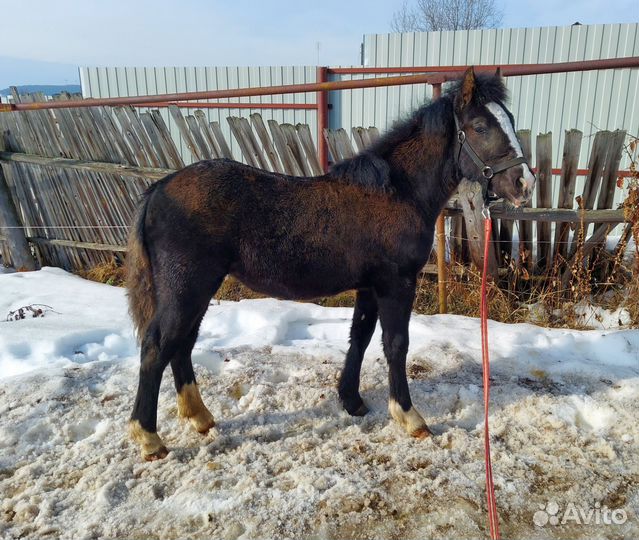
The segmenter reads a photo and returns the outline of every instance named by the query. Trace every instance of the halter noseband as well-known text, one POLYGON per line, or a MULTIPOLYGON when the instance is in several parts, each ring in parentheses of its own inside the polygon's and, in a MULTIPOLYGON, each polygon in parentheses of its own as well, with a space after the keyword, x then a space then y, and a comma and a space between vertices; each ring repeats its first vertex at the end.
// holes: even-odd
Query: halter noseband
POLYGON ((468 141, 465 132, 461 127, 460 122, 456 113, 453 113, 457 133, 457 137, 459 144, 459 150, 456 157, 458 167, 462 149, 465 151, 481 172, 482 178, 481 182, 484 199, 488 201, 488 183, 496 174, 513 167, 522 164, 528 164, 525 157, 518 157, 490 166, 485 163, 479 156, 468 141))

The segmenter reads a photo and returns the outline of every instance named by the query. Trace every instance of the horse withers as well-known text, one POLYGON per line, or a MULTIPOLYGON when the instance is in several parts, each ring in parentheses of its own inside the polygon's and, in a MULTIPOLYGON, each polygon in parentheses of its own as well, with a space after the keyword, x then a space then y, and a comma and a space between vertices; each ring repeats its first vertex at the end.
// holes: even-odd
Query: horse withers
POLYGON ((518 206, 530 199, 535 179, 524 158, 513 128, 513 117, 505 107, 506 89, 500 76, 475 75, 471 67, 457 84, 440 98, 422 107, 361 153, 332 167, 326 175, 301 179, 263 171, 227 159, 198 162, 155 183, 146 191, 129 238, 127 285, 131 313, 141 345, 139 384, 129 429, 145 460, 161 459, 169 453, 157 432, 156 422, 159 388, 163 372, 170 363, 174 375, 179 415, 190 420, 197 431, 205 434, 214 424, 214 418, 201 400, 190 356, 210 300, 229 273, 255 291, 285 299, 311 299, 353 289, 357 291, 349 347, 338 385, 338 397, 348 413, 363 416, 368 410, 358 391, 363 356, 379 318, 383 333, 383 347, 389 368, 389 412, 412 437, 423 438, 431 434, 421 414, 413 407, 406 378, 406 357, 409 343, 408 328, 418 275, 431 251, 436 219, 462 177, 485 181, 489 190, 518 206))

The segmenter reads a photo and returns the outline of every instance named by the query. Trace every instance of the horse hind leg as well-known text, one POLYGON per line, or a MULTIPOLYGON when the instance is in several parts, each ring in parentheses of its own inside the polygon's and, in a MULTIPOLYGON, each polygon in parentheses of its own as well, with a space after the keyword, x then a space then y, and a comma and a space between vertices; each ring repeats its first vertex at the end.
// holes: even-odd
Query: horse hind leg
POLYGON ((178 416, 188 419, 199 434, 206 434, 215 424, 214 418, 202 400, 193 368, 191 357, 192 350, 197 338, 199 327, 202 317, 200 318, 183 346, 171 360, 171 366, 173 373, 177 397, 178 416))
POLYGON ((157 408, 159 391, 163 372, 168 364, 168 360, 165 355, 160 355, 160 337, 159 322, 156 317, 149 325, 142 340, 141 349, 141 360, 137 393, 129 425, 129 432, 132 439, 139 445, 142 457, 147 461, 151 461, 164 458, 169 452, 157 432, 157 408))
POLYGON ((353 416, 363 416, 369 411, 360 395, 359 391, 361 367, 364 354, 374 332, 378 317, 377 302, 372 290, 360 290, 357 292, 350 338, 350 345, 346 357, 344 367, 341 374, 338 387, 338 395, 346 411, 353 416))
POLYGON ((155 315, 149 326, 142 342, 140 374, 138 389, 130 424, 130 435, 140 446, 142 457, 148 461, 165 458, 168 450, 157 433, 157 411, 159 392, 163 371, 169 363, 179 366, 176 384, 181 383, 178 392, 178 411, 190 418, 196 418, 197 426, 203 430, 206 423, 212 422, 212 415, 208 419, 196 385, 190 358, 190 354, 196 339, 200 322, 208 306, 208 302, 223 280, 223 276, 213 280, 196 279, 192 276, 187 282, 187 276, 182 276, 178 287, 159 287, 157 296, 158 300, 155 315), (209 282, 208 287, 202 284, 209 282))

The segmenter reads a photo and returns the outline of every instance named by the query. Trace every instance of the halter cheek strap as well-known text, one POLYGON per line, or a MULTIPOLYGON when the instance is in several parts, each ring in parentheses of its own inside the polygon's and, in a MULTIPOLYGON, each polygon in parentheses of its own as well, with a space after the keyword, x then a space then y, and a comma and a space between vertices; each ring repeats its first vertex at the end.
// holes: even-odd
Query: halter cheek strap
POLYGON ((513 167, 523 164, 528 164, 525 157, 518 157, 489 166, 482 160, 473 148, 468 141, 465 133, 460 124, 457 114, 454 114, 454 117, 459 145, 459 149, 456 160, 458 165, 462 150, 463 149, 479 169, 483 178, 482 186, 486 197, 488 181, 496 174, 513 167))

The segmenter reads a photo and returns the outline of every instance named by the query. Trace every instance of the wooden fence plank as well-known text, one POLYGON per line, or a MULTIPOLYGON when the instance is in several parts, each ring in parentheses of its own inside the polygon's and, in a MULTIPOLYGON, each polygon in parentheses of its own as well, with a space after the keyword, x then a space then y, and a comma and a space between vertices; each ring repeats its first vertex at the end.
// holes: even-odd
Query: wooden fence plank
POLYGON ((317 151, 313 142, 309 126, 306 124, 302 124, 298 123, 295 127, 297 134, 313 176, 318 176, 324 174, 324 172, 319 162, 317 151))
POLYGON ((232 133, 239 145, 243 156, 249 165, 259 168, 259 164, 249 142, 244 135, 238 118, 236 117, 228 117, 227 121, 230 127, 232 133))
MULTIPOLYGON (((519 221, 519 264, 530 274, 533 264, 532 235, 532 228, 529 222, 523 221, 519 221)), ((517 134, 520 141, 523 153, 529 163, 532 163, 531 136, 530 130, 519 130, 517 134)), ((524 206, 531 207, 531 201, 530 201, 524 206)))
POLYGON ((168 109, 181 135, 196 161, 200 161, 204 158, 194 140, 186 122, 179 108, 174 105, 169 105, 168 109))
MULTIPOLYGON (((490 206, 491 216, 501 218, 529 222, 550 222, 577 223, 582 220, 586 223, 620 223, 625 222, 623 209, 590 210, 568 209, 540 208, 514 208, 497 203, 490 206)), ((446 208, 445 211, 448 216, 457 216, 462 213, 460 208, 446 208)))
POLYGON ((3 237, 10 255, 10 259, 2 261, 13 265, 16 269, 35 270, 35 261, 31 253, 27 240, 12 199, 1 166, 0 169, 0 227, 3 231, 3 237))
POLYGON ((12 162, 26 163, 57 168, 78 170, 82 171, 101 172, 120 175, 126 178, 131 177, 145 178, 155 180, 161 179, 167 175, 175 172, 175 169, 168 169, 132 166, 113 163, 99 162, 76 159, 42 157, 37 155, 12 152, 0 152, 0 160, 12 162))
MULTIPOLYGON (((139 165, 136 160, 132 150, 129 145, 123 133, 118 127, 112 108, 102 106, 100 112, 105 126, 107 130, 106 135, 111 139, 121 158, 120 163, 134 166, 139 165)), ((67 157, 71 157, 70 153, 67 157)))
POLYGON ((167 155, 164 145, 164 141, 159 132, 150 112, 144 112, 140 114, 140 120, 146 131, 153 146, 155 147, 159 162, 159 167, 165 168, 169 167, 170 160, 167 155))
POLYGON ((198 148, 198 153, 201 157, 201 159, 212 159, 214 156, 205 140, 205 136, 201 132, 199 124, 195 116, 191 115, 187 115, 185 118, 186 123, 190 131, 191 136, 198 148))
POLYGON ((218 144, 220 152, 222 153, 222 157, 229 159, 233 159, 232 152, 227 143, 218 122, 210 122, 209 126, 214 137, 218 144))
POLYGON ((150 113, 161 140, 161 144, 167 163, 168 168, 180 169, 184 167, 184 163, 178 151, 174 141, 170 134, 169 130, 160 112, 156 109, 152 109, 150 113))
POLYGON ((290 150, 295 160, 297 166, 303 176, 312 176, 312 172, 306 159, 294 126, 284 122, 280 127, 286 138, 286 145, 290 150))
POLYGON ((249 121, 243 117, 239 117, 239 128, 242 135, 247 142, 250 150, 253 154, 255 161, 260 169, 269 170, 268 164, 268 160, 264 154, 260 145, 251 128, 249 121))
POLYGON ((214 159, 221 158, 222 154, 209 127, 206 115, 203 111, 198 109, 193 112, 194 116, 196 119, 202 136, 207 143, 209 156, 214 159))
POLYGON ((252 113, 250 117, 253 128, 257 134, 261 142, 267 157, 271 165, 271 170, 276 172, 283 173, 284 169, 276 150, 265 126, 262 116, 258 113, 252 113))
POLYGON ((303 173, 297 164, 294 156, 288 146, 286 137, 282 130, 280 125, 274 120, 268 120, 268 125, 271 132, 272 138, 280 158, 286 174, 296 176, 302 176, 303 173))
MULTIPOLYGON (((599 193, 597 200, 597 209, 600 210, 612 208, 614 199, 615 192, 617 188, 617 177, 626 135, 626 130, 617 130, 611 134, 607 151, 606 162, 599 193)), ((595 227, 593 234, 594 236, 607 226, 600 224, 595 227)), ((606 261, 603 275, 607 275, 609 266, 606 261)), ((605 243, 605 236, 600 247, 603 248, 605 243)))
POLYGON ((36 243, 49 245, 70 247, 93 250, 102 251, 127 252, 126 244, 108 244, 88 242, 83 242, 60 239, 52 239, 40 237, 29 237, 28 240, 36 243))
POLYGON ((143 151, 146 155, 149 166, 156 168, 161 167, 161 162, 157 154, 156 147, 152 144, 149 136, 142 123, 136 110, 130 106, 121 108, 128 121, 128 124, 135 134, 138 141, 139 140, 143 151))
MULTIPOLYGON (((558 208, 568 209, 573 207, 577 173, 581 144, 583 133, 578 130, 574 129, 566 131, 563 152, 558 208)), ((570 227, 567 223, 557 223, 555 231, 554 248, 554 261, 565 260, 568 250, 568 246, 570 227)))
MULTIPOLYGON (((538 134, 536 142, 536 153, 537 179, 536 183, 537 207, 544 208, 548 208, 552 207, 552 132, 544 134, 538 134)), ((537 227, 537 267, 539 271, 544 272, 550 267, 551 241, 551 223, 547 222, 538 222, 537 227)))
POLYGON ((147 167, 151 167, 151 162, 147 157, 143 146, 131 124, 130 120, 122 107, 114 107, 113 112, 120 126, 126 140, 133 153, 134 159, 134 163, 139 166, 147 167))

